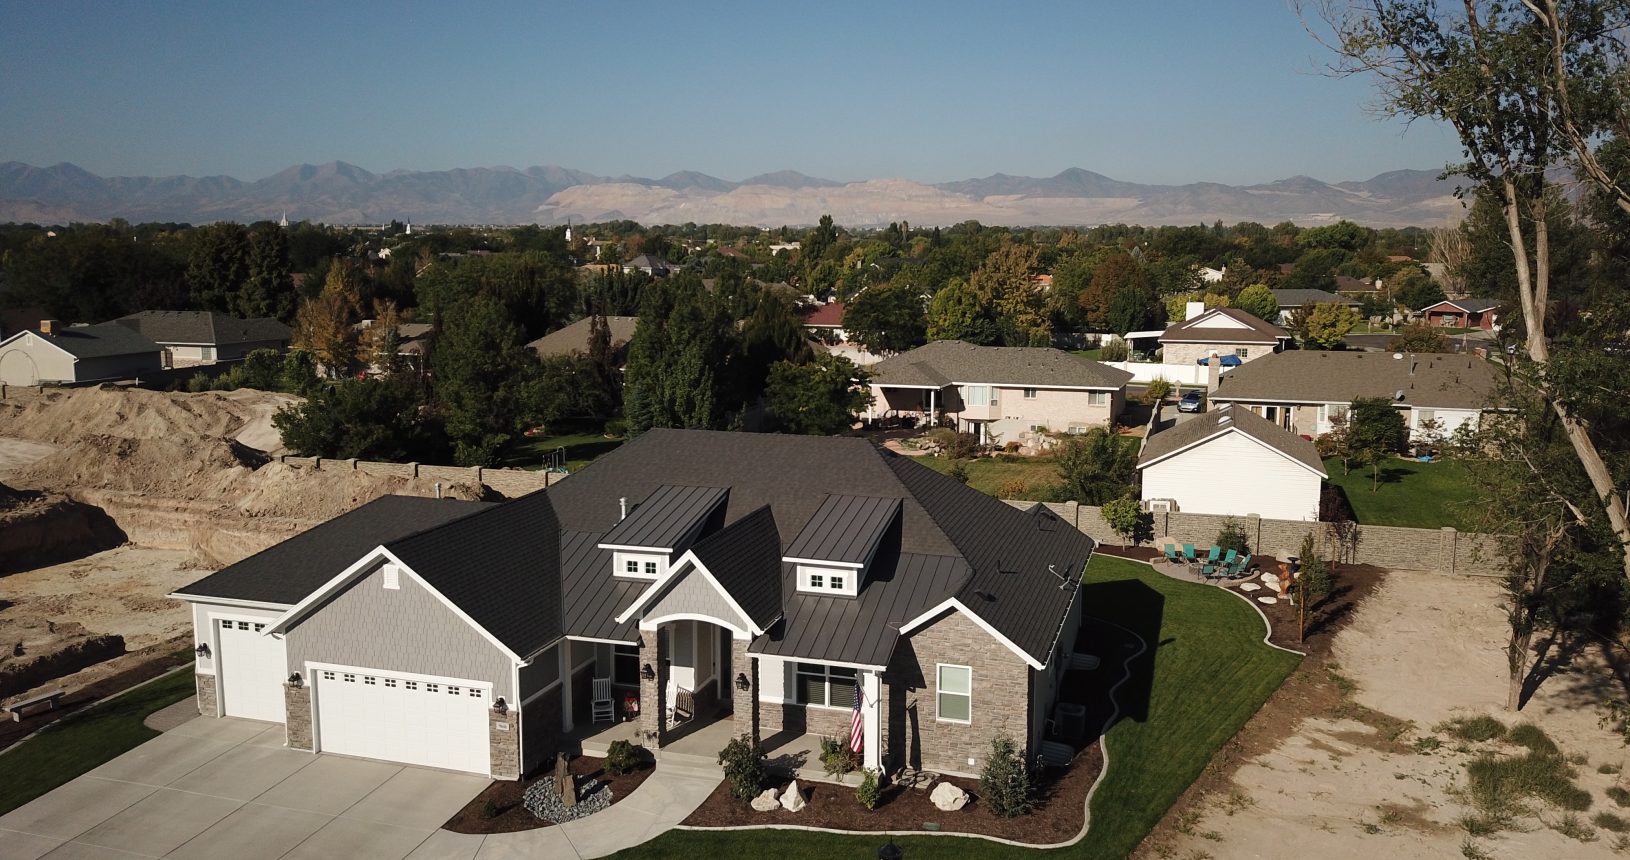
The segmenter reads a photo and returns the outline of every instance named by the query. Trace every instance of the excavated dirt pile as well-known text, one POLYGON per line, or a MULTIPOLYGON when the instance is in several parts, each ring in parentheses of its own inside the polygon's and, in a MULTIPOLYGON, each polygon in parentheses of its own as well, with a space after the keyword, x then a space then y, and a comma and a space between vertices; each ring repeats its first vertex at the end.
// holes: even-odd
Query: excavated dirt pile
POLYGON ((0 575, 30 569, 117 546, 125 542, 126 536, 103 511, 60 495, 31 491, 18 491, 0 483, 0 575))

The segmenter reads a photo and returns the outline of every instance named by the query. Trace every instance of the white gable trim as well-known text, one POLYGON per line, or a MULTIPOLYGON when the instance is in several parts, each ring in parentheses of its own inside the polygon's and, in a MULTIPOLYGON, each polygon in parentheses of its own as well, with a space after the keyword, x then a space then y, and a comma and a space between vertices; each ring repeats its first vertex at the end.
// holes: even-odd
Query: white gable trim
POLYGON ((731 631, 736 639, 749 640, 756 634, 728 620, 693 612, 680 612, 644 618, 639 623, 639 630, 656 630, 661 624, 686 620, 702 622, 722 627, 731 631))
POLYGON ((669 569, 668 573, 650 586, 626 609, 614 619, 618 624, 625 623, 644 607, 658 594, 665 590, 688 564, 720 595, 742 623, 742 627, 753 636, 765 633, 740 606, 734 597, 730 594, 695 556, 694 551, 688 550, 669 569))
POLYGON ((315 605, 355 581, 374 563, 382 560, 395 564, 414 582, 432 595, 454 614, 479 633, 504 654, 517 663, 526 662, 523 658, 499 640, 389 550, 382 545, 374 549, 291 608, 267 627, 265 634, 281 633, 310 613, 315 605))
POLYGON ((40 342, 77 362, 80 358, 53 342, 49 337, 25 328, 10 337, 0 341, 0 349, 31 334, 37 334, 40 342))
POLYGON ((165 597, 197 604, 213 605, 271 610, 281 612, 290 608, 289 604, 218 597, 177 593, 168 593, 165 597))
POLYGON ((954 610, 962 613, 983 630, 1035 669, 1040 670, 1045 668, 1045 664, 1035 659, 971 610, 959 600, 953 597, 930 609, 903 625, 899 632, 903 636, 925 625, 935 617, 948 610, 954 610))
POLYGON ((1221 427, 1215 432, 1199 440, 1144 463, 1138 464, 1137 470, 1144 469, 1196 448, 1230 433, 1234 433, 1323 479, 1329 476, 1321 470, 1314 470, 1310 466, 1235 426, 1221 427))

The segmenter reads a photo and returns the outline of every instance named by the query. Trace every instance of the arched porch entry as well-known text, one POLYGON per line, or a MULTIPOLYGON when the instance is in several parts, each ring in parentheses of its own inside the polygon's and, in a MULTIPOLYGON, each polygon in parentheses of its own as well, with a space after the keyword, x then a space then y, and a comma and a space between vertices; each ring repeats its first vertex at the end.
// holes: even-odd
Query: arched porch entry
POLYGON ((749 690, 756 687, 756 676, 747 653, 750 632, 709 617, 687 614, 649 616, 641 621, 642 658, 651 657, 641 668, 641 700, 655 705, 641 708, 642 734, 659 748, 693 737, 707 736, 704 754, 715 754, 730 737, 743 733, 757 738, 756 717, 750 701, 743 698, 739 680, 746 680, 749 690), (644 668, 649 665, 652 677, 647 677, 644 668))

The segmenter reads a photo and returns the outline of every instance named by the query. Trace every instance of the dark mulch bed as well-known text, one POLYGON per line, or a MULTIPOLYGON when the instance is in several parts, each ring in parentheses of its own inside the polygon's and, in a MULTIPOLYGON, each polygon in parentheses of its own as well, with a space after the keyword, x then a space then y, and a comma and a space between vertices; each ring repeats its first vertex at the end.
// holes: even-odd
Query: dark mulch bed
POLYGON ((1306 620, 1307 626, 1305 641, 1298 638, 1298 608, 1284 600, 1270 606, 1253 602, 1268 617, 1271 628, 1270 641, 1279 646, 1310 653, 1327 654, 1336 633, 1345 626, 1358 603, 1378 587, 1386 572, 1371 565, 1342 564, 1331 572, 1333 589, 1323 597, 1311 602, 1306 620))
POLYGON ((1163 551, 1157 547, 1132 545, 1123 549, 1119 544, 1113 544, 1106 542, 1100 542, 1095 549, 1095 552, 1116 557, 1142 561, 1149 561, 1163 556, 1163 551))
MULTIPOLYGON (((519 780, 494 781, 443 825, 443 829, 464 834, 485 834, 506 833, 553 826, 553 822, 538 819, 522 806, 524 792, 537 781, 553 779, 552 765, 541 772, 519 780), (488 800, 496 806, 499 814, 488 819, 484 813, 488 800)), ((603 770, 603 758, 579 756, 569 761, 568 768, 581 786, 589 777, 600 781, 597 792, 609 786, 613 793, 612 805, 625 800, 655 769, 649 761, 634 772, 612 777, 603 770)))
MULTIPOLYGON (((800 782, 809 805, 797 814, 781 809, 763 813, 753 811, 747 802, 730 796, 728 783, 722 783, 683 823, 690 826, 706 827, 787 824, 855 831, 919 831, 930 830, 987 835, 1036 844, 1057 843, 1074 837, 1083 826, 1086 793, 1102 769, 1103 759, 1097 744, 1080 752, 1069 768, 1043 774, 1038 808, 1030 814, 1006 819, 995 816, 980 803, 977 780, 954 777, 943 778, 973 795, 974 799, 959 812, 941 812, 930 801, 932 786, 918 789, 892 785, 884 789, 882 800, 875 810, 867 810, 856 800, 854 787, 817 782, 800 782)), ((776 779, 769 785, 783 791, 788 780, 776 779)))

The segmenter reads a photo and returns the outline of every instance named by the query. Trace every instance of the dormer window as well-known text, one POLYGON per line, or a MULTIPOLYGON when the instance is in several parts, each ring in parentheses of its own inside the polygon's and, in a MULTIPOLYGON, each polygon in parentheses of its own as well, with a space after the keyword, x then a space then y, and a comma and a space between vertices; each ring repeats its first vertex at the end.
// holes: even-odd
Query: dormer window
POLYGON ((673 560, 679 557, 708 530, 708 522, 721 520, 728 488, 662 485, 630 510, 619 504, 625 514, 604 536, 598 545, 600 549, 613 551, 612 574, 619 578, 654 580, 666 574, 673 560))
POLYGON ((856 586, 861 572, 857 569, 805 564, 797 564, 798 589, 805 592, 854 596, 857 592, 856 586))
POLYGON ((888 498, 829 495, 785 551, 784 562, 795 565, 797 590, 803 593, 852 597, 857 596, 864 582, 866 571, 887 534, 898 525, 901 506, 899 498, 888 498))
POLYGON ((668 556, 664 554, 620 550, 614 552, 613 572, 617 577, 650 580, 655 580, 666 572, 669 561, 668 556))

